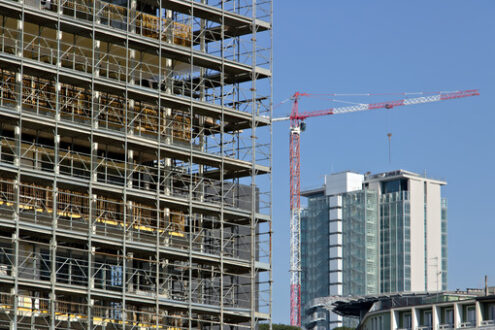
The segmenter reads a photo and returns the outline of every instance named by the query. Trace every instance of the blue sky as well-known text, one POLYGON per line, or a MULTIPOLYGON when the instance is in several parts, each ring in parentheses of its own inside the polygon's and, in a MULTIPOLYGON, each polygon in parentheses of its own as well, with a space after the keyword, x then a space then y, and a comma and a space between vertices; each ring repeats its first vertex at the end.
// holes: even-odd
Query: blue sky
MULTIPOLYGON (((495 195, 495 154, 493 146, 495 139, 494 101, 495 97, 495 43, 492 39, 495 34, 495 0, 419 0, 409 1, 387 0, 314 0, 308 1, 274 0, 274 104, 282 101, 297 91, 314 93, 337 92, 367 92, 386 93, 469 89, 480 88, 481 96, 390 110, 308 119, 301 145, 301 184, 304 189, 322 185, 324 174, 344 170, 379 172, 401 168, 448 181, 443 193, 449 204, 449 289, 483 286, 485 273, 489 278, 489 284, 495 285, 495 264, 492 259, 495 248, 495 217, 492 207, 495 195), (388 159, 387 132, 392 133, 392 163, 388 159)), ((289 209, 288 122, 274 124, 273 181, 273 247, 273 322, 289 324, 289 209)), ((334 106, 325 100, 303 100, 300 110, 314 110, 334 106)), ((275 109, 275 117, 290 113, 290 104, 275 109)), ((368 103, 376 100, 365 98, 345 98, 350 101, 368 103)))

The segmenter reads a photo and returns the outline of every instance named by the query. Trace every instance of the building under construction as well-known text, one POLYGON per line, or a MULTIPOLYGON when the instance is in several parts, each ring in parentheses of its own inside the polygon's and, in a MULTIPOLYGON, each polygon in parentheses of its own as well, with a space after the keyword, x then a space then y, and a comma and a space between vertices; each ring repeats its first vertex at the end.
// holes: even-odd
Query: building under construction
POLYGON ((254 328, 257 323, 271 320, 271 38, 272 4, 270 0, 0 0, 0 329, 111 329, 254 328))

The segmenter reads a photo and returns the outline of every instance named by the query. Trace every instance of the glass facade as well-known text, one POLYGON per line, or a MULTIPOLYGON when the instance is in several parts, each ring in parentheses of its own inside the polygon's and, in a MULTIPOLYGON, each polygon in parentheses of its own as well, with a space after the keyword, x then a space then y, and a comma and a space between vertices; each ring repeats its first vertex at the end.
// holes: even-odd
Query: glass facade
POLYGON ((343 295, 359 295, 374 294, 378 293, 378 233, 377 229, 378 217, 378 212, 377 193, 373 191, 362 190, 354 192, 346 193, 342 195, 342 211, 343 217, 342 228, 343 260, 342 264, 343 268, 343 295))
POLYGON ((381 265, 380 270, 380 275, 381 281, 380 286, 380 292, 389 292, 410 291, 411 287, 411 264, 410 217, 409 191, 397 191, 381 195, 380 198, 380 210, 381 214, 380 229, 380 261, 381 265))
POLYGON ((329 280, 328 276, 329 262, 329 239, 328 235, 329 231, 328 210, 329 209, 328 198, 323 193, 314 195, 308 197, 308 205, 301 215, 301 242, 302 272, 301 276, 302 284, 301 296, 303 308, 310 301, 315 298, 329 296, 329 280))

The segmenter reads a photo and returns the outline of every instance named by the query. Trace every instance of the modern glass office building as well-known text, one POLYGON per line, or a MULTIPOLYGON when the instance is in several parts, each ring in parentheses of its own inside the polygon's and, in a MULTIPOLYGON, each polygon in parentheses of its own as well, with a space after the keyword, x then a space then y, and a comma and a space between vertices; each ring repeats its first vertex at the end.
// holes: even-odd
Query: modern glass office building
POLYGON ((400 170, 374 175, 365 175, 349 172, 327 175, 321 188, 304 192, 303 196, 307 197, 308 203, 302 214, 302 302, 306 313, 305 328, 332 328, 343 325, 355 325, 354 321, 322 310, 321 306, 312 304, 316 298, 330 296, 356 296, 394 292, 409 292, 445 290, 447 283, 447 203, 441 197, 440 188, 445 182, 424 177, 415 173, 400 170))

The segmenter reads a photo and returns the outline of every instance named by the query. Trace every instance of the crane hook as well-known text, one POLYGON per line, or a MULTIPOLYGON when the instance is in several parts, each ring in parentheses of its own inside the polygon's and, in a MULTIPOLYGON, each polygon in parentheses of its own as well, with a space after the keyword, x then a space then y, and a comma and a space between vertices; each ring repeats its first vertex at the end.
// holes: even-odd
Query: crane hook
POLYGON ((391 141, 392 133, 388 133, 387 135, 388 139, 389 155, 389 164, 391 164, 391 141))

